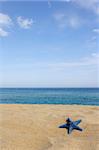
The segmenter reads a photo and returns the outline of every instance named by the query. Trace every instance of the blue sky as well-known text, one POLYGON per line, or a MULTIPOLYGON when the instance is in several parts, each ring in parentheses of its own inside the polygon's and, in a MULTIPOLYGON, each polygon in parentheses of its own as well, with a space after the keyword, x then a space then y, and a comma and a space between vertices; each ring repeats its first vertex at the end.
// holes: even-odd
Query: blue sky
POLYGON ((12 2, 10 1, 0 2, 0 86, 3 87, 98 87, 99 85, 98 71, 99 67, 99 0, 79 0, 49 1, 45 1, 26 1, 22 2, 18 1, 12 2))

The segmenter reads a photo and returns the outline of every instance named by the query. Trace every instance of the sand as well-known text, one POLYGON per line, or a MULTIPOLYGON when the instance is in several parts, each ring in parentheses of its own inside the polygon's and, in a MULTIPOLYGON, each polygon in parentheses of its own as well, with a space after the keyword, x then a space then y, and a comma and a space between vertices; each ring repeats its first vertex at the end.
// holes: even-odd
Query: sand
POLYGON ((0 104, 0 150, 99 150, 99 107, 97 106, 92 106, 62 105, 30 105, 4 104, 0 104), (71 133, 73 134, 68 135, 66 131, 66 129, 62 129, 58 128, 59 125, 65 122, 65 118, 66 118, 70 116, 73 120, 82 119, 82 121, 79 125, 80 127, 84 129, 83 132, 76 131, 76 130, 71 133))

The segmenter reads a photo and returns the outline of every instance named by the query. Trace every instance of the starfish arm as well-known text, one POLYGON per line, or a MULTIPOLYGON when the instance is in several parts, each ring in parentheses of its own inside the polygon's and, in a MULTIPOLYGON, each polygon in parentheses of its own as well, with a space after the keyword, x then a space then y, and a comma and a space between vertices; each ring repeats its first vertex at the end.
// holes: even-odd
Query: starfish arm
POLYGON ((83 130, 78 126, 74 126, 74 129, 81 131, 83 130))
POLYGON ((67 128, 68 127, 67 124, 62 124, 64 125, 60 125, 59 128, 67 128))
POLYGON ((72 128, 74 127, 69 127, 67 131, 69 135, 72 131, 74 129, 72 128))
POLYGON ((73 122, 75 124, 73 125, 78 125, 81 121, 82 120, 78 120, 73 122))

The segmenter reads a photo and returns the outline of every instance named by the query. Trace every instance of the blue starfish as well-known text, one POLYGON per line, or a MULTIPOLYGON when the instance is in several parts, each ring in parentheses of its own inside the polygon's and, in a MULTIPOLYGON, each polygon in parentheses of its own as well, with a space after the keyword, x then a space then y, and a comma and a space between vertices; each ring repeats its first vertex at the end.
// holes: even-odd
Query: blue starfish
POLYGON ((72 130, 76 129, 75 130, 83 131, 82 130, 79 126, 77 126, 81 121, 82 120, 72 121, 69 117, 67 120, 66 118, 66 123, 62 125, 59 126, 59 128, 66 128, 67 129, 67 133, 69 134, 73 131, 72 130))

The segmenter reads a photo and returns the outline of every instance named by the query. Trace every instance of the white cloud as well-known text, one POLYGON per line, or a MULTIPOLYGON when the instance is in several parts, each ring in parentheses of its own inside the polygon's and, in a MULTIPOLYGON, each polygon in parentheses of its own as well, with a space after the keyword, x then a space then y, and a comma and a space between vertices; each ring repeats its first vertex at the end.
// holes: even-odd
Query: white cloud
POLYGON ((1 37, 5 37, 8 36, 8 31, 5 30, 8 30, 8 26, 9 28, 12 24, 12 20, 7 14, 1 13, 0 14, 0 35, 1 37))
POLYGON ((95 28, 97 29, 93 29, 93 33, 94 32, 99 34, 99 28, 95 28))
POLYGON ((0 26, 10 26, 12 23, 12 21, 10 17, 6 14, 0 13, 0 26))
POLYGON ((0 30, 0 36, 3 37, 8 36, 8 32, 4 31, 1 27, 0 30))
POLYGON ((29 18, 24 19, 23 17, 19 16, 18 18, 17 16, 17 21, 20 27, 24 29, 28 29, 31 28, 32 24, 34 23, 32 19, 27 19, 29 18))

